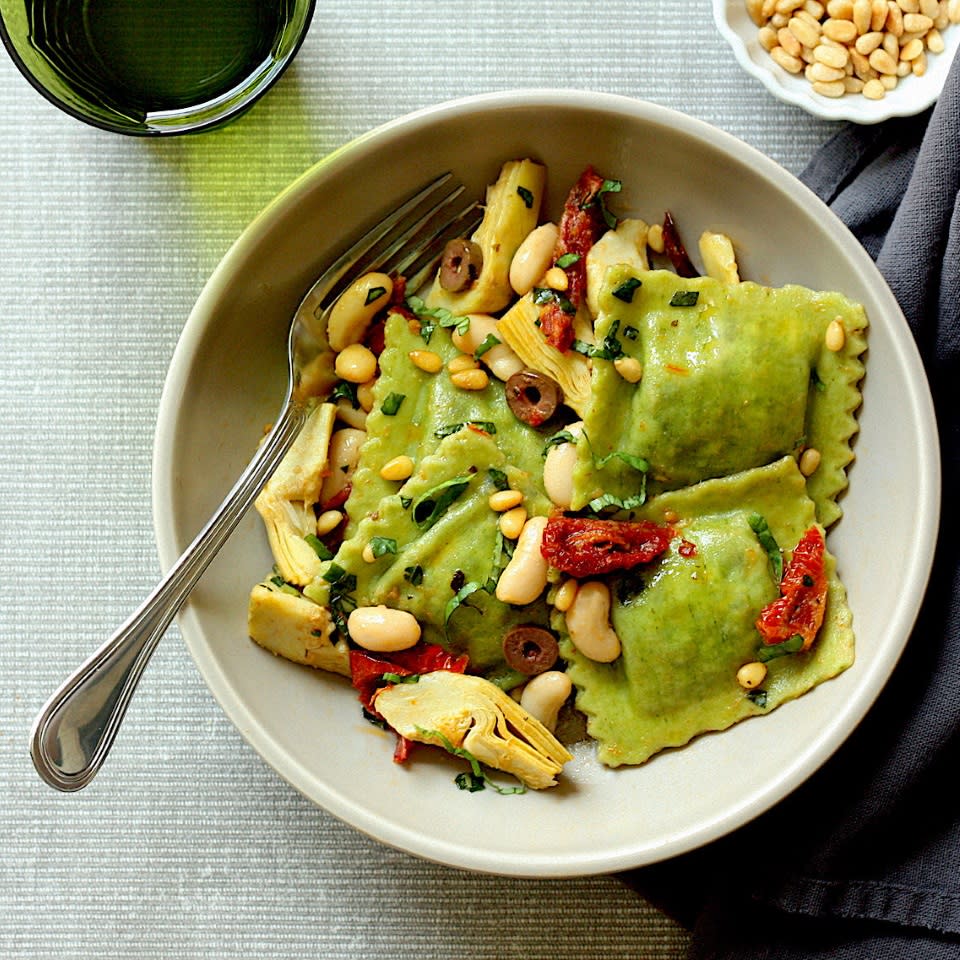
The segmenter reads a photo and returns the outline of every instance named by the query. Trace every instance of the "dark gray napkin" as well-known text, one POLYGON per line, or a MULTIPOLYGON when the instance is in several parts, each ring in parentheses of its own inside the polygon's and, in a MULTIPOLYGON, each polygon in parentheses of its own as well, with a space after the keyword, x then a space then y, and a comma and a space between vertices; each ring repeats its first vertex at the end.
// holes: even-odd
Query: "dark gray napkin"
POLYGON ((817 960, 937 960, 960 957, 960 795, 954 786, 960 767, 960 487, 960 58, 955 60, 937 106, 921 115, 867 127, 845 126, 822 147, 801 177, 845 222, 873 256, 904 311, 922 355, 937 410, 943 461, 943 512, 933 575, 916 628, 889 685, 851 738, 815 776, 767 815, 700 851, 624 877, 694 930, 690 960, 817 960))

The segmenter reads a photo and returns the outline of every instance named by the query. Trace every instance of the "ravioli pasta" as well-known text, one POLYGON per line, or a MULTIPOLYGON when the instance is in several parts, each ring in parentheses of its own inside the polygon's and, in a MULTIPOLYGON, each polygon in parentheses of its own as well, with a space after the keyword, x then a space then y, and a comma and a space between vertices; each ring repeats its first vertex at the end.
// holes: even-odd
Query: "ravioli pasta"
POLYGON ((864 309, 839 293, 741 282, 730 238, 705 231, 701 247, 705 276, 683 277, 673 257, 679 236, 665 246, 645 219, 621 219, 610 211, 620 185, 587 170, 570 192, 550 249, 537 252, 547 170, 532 160, 509 161, 487 193, 487 209, 474 240, 480 273, 462 289, 445 289, 438 276, 420 295, 393 301, 377 319, 377 339, 361 328, 356 339, 375 347, 377 377, 369 383, 322 383, 308 429, 310 450, 295 448, 259 500, 277 566, 250 594, 249 633, 262 646, 289 659, 350 677, 370 715, 395 730, 398 760, 407 757, 413 740, 442 747, 472 765, 457 785, 478 790, 480 763, 511 773, 531 788, 553 786, 575 740, 592 741, 599 762, 613 767, 647 762, 656 753, 769 711, 850 667, 854 660, 852 613, 823 533, 838 520, 856 433, 867 325, 864 309), (544 672, 566 678, 555 686, 567 700, 536 716, 541 696, 525 696, 544 672), (541 259, 533 290, 512 288, 509 274, 512 258, 541 259), (585 583, 603 602, 595 619, 572 616, 585 583), (473 310, 473 322, 493 331, 471 355, 461 352, 473 310), (354 609, 372 611, 377 630, 368 636, 349 626, 354 609), (797 568, 801 543, 821 544, 811 575, 797 568), (589 633, 602 631, 616 642, 602 657, 589 633), (532 586, 534 599, 515 599, 507 580, 532 586), (334 443, 348 424, 362 444, 334 443), (787 640, 765 631, 772 616, 787 640), (499 366, 483 360, 495 345, 499 366))

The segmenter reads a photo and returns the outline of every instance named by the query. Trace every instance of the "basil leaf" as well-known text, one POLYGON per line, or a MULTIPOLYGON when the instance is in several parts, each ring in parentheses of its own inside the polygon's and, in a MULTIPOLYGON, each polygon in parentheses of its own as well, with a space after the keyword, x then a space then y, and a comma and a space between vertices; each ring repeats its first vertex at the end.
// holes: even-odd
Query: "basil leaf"
POLYGON ((560 430, 547 439, 541 455, 545 457, 551 447, 569 443, 576 444, 577 439, 569 430, 560 430))
MULTIPOLYGON (((422 298, 415 296, 407 297, 406 306, 419 318, 425 318, 436 321, 436 325, 431 325, 430 334, 425 338, 425 342, 429 342, 429 337, 432 333, 433 326, 438 325, 444 328, 452 328, 462 335, 468 332, 470 327, 470 317, 454 315, 450 310, 440 307, 428 308, 422 298)), ((423 336, 423 326, 420 334, 423 336)))
POLYGON ((552 302, 557 304, 563 312, 572 315, 576 314, 576 308, 569 299, 560 292, 547 287, 533 287, 533 303, 539 306, 544 306, 552 302))
POLYGON ((489 333, 480 344, 479 344, 474 352, 474 357, 479 358, 494 347, 502 343, 502 341, 492 333, 489 333))
POLYGON ((387 292, 385 287, 381 286, 370 287, 367 293, 365 301, 365 306, 368 306, 384 295, 387 292))
POLYGON ((464 774, 459 774, 454 780, 461 789, 479 790, 484 787, 466 786, 478 783, 489 786, 501 795, 510 795, 526 793, 526 787, 522 783, 515 787, 505 787, 501 786, 491 779, 483 770, 477 758, 469 751, 461 747, 455 747, 451 741, 440 731, 419 727, 415 728, 421 736, 428 737, 434 741, 451 755, 467 760, 471 768, 468 781, 463 779, 464 774))
POLYGON ((341 380, 334 387, 329 397, 330 402, 335 402, 340 399, 345 399, 349 400, 354 409, 359 409, 360 405, 358 398, 357 391, 358 385, 356 384, 341 380))
POLYGON ((649 462, 643 458, 626 452, 617 450, 597 460, 595 458, 595 464, 597 468, 602 468, 614 458, 618 459, 639 472, 646 473, 649 469, 649 462))
POLYGON ((782 552, 764 517, 758 513, 751 513, 747 519, 749 526, 768 555, 771 571, 775 583, 779 584, 783 574, 783 561, 782 552))
POLYGON ((413 498, 406 496, 402 495, 398 495, 401 505, 404 510, 409 509, 413 501, 413 498))
POLYGON ((413 502, 412 513, 412 519, 417 528, 422 532, 428 530, 439 520, 462 493, 469 487, 470 476, 458 476, 435 486, 422 494, 413 502))
POLYGON ((406 567, 404 570, 404 577, 411 585, 416 586, 422 585, 424 574, 422 566, 418 564, 417 565, 406 567))
POLYGON ((632 277, 627 279, 612 291, 612 295, 623 302, 628 303, 632 303, 635 291, 642 285, 642 280, 632 277))
POLYGON ((610 229, 616 229, 618 222, 618 218, 607 209, 605 198, 606 194, 613 193, 619 193, 622 189, 622 181, 606 179, 598 192, 597 197, 604 220, 607 225, 610 229))
POLYGON ((533 208, 534 200, 534 194, 529 189, 522 186, 517 186, 517 193, 523 201, 526 208, 531 209, 533 208))
POLYGON ((679 290, 674 293, 668 304, 673 307, 690 307, 697 304, 699 297, 699 290, 679 290))
POLYGON ((443 623, 445 631, 452 615, 458 607, 462 605, 468 597, 483 587, 483 584, 476 581, 470 581, 462 586, 456 593, 447 603, 444 610, 444 618, 443 623))
POLYGON ((303 538, 311 547, 320 559, 324 561, 333 560, 334 554, 315 534, 308 534, 303 538))
POLYGON ((624 356, 623 346, 616 337, 619 326, 619 319, 612 323, 609 333, 604 338, 600 345, 591 345, 575 339, 571 345, 571 349, 591 358, 597 358, 611 361, 624 356))
POLYGON ((403 675, 391 672, 388 672, 381 675, 382 680, 395 684, 410 684, 419 682, 420 678, 420 674, 415 673, 407 675, 403 675))
POLYGON ((382 413, 387 416, 395 416, 399 410, 405 398, 406 395, 392 392, 384 399, 381 409, 382 413))
POLYGON ((496 468, 489 468, 487 472, 496 489, 500 491, 509 489, 509 482, 506 473, 496 468))
POLYGON ((628 339, 632 341, 636 341, 639 335, 639 331, 636 327, 629 325, 624 328, 623 335, 628 339))
POLYGON ((574 253, 566 253, 556 260, 555 265, 563 269, 565 269, 573 265, 582 259, 580 254, 574 253))
POLYGON ((767 691, 760 689, 755 689, 747 692, 746 697, 753 702, 760 708, 766 708, 768 699, 767 691))
POLYGON ((388 554, 397 554, 397 544, 396 539, 378 536, 373 536, 369 542, 374 557, 378 558, 388 554))
POLYGON ((605 494, 589 502, 587 506, 591 511, 598 513, 610 507, 614 507, 617 511, 634 509, 643 505, 646 501, 646 477, 644 473, 644 480, 641 491, 636 495, 622 499, 612 494, 605 494))
POLYGON ((783 656, 800 652, 804 641, 802 636, 798 635, 794 635, 784 641, 774 644, 765 644, 760 647, 757 654, 757 660, 761 662, 765 663, 783 656))
POLYGON ((470 420, 467 421, 449 424, 442 426, 434 431, 434 436, 440 439, 458 432, 466 427, 471 425, 478 428, 491 435, 495 435, 497 431, 495 423, 488 421, 470 420))

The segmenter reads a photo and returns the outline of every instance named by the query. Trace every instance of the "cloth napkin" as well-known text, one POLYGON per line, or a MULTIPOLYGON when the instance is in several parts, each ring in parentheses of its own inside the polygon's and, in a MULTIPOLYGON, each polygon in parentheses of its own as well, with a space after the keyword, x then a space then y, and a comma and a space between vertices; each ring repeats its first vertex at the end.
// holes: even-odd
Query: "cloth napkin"
POLYGON ((817 960, 946 960, 960 957, 960 796, 955 786, 960 764, 960 527, 960 291, 960 62, 956 58, 936 107, 916 117, 895 119, 875 126, 843 126, 819 151, 800 178, 840 216, 871 254, 900 303, 921 352, 937 410, 943 461, 943 508, 934 571, 915 630, 887 688, 849 740, 816 775, 765 816, 702 850, 627 876, 631 883, 693 930, 690 960, 817 960))

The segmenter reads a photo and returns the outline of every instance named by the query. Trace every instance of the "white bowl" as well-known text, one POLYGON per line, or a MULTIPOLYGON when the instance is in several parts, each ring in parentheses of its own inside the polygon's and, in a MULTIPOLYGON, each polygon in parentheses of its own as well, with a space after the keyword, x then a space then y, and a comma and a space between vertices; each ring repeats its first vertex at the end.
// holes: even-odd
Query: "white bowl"
POLYGON ((241 470, 283 396, 285 329, 299 299, 347 233, 366 224, 434 172, 452 168, 478 197, 506 158, 533 154, 549 164, 548 204, 556 215, 566 191, 588 162, 625 184, 615 208, 656 220, 667 207, 691 237, 707 226, 735 237, 744 276, 774 285, 796 280, 812 287, 838 289, 865 304, 872 323, 862 424, 844 517, 830 535, 856 618, 858 657, 855 667, 794 703, 631 769, 601 768, 588 745, 579 747, 558 788, 511 797, 457 791, 449 758, 419 756, 405 768, 392 763, 393 738, 364 721, 355 694, 345 681, 273 657, 246 639, 246 595, 272 564, 258 516, 248 514, 198 587, 178 620, 190 651, 216 699, 257 752, 299 791, 343 820, 391 846, 453 866, 513 875, 572 876, 636 867, 693 849, 745 823, 784 797, 822 764, 858 723, 888 678, 913 624, 931 564, 939 503, 937 443, 929 391, 910 332, 895 301, 867 254, 828 209, 781 167, 727 134, 664 108, 621 97, 575 92, 526 91, 494 94, 443 104, 384 125, 331 155, 292 184, 243 233, 207 283, 185 327, 172 362, 160 407, 154 459, 154 514, 161 562, 167 568, 198 530, 241 470))
POLYGON ((714 19, 719 30, 731 47, 740 65, 763 84, 771 94, 783 101, 800 107, 812 114, 828 120, 847 120, 862 124, 872 124, 894 117, 911 116, 919 113, 934 103, 942 90, 953 59, 960 44, 960 25, 952 25, 942 32, 946 50, 939 54, 927 54, 928 70, 922 77, 911 76, 901 79, 896 88, 879 101, 873 101, 859 94, 849 94, 835 100, 814 92, 810 83, 801 75, 792 75, 775 63, 758 42, 758 29, 747 12, 744 0, 713 0, 714 19))

